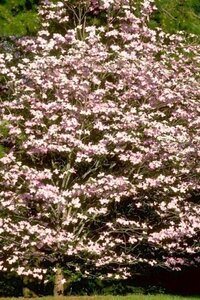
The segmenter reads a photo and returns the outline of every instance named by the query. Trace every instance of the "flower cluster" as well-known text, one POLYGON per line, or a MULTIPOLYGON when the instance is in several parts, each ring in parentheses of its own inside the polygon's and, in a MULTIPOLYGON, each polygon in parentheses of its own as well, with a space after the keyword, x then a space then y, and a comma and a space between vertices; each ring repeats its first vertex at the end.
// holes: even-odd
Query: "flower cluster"
POLYGON ((136 16, 131 1, 78 1, 77 7, 72 1, 64 0, 56 3, 46 1, 41 8, 42 28, 35 37, 25 37, 18 41, 18 48, 23 55, 0 54, 0 68, 11 91, 10 97, 0 102, 1 122, 7 125, 9 145, 5 156, 0 159, 1 234, 3 255, 0 262, 0 270, 16 271, 20 275, 32 276, 39 279, 45 279, 48 268, 59 265, 74 272, 78 271, 88 276, 91 270, 101 277, 125 278, 131 275, 135 265, 160 265, 175 268, 185 264, 199 262, 199 251, 198 240, 200 228, 200 205, 192 196, 200 190, 200 128, 198 46, 185 44, 183 34, 171 35, 148 27, 148 16, 154 9, 154 2, 145 0, 142 5, 140 16, 136 16), (92 24, 91 15, 94 6, 106 12, 106 26, 92 24))

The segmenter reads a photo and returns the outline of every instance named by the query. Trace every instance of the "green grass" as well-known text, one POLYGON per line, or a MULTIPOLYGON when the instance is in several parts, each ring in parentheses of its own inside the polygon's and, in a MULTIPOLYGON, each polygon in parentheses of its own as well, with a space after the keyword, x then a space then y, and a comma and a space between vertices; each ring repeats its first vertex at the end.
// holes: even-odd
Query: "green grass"
MULTIPOLYGON (((200 300, 200 296, 188 297, 175 296, 165 295, 130 295, 128 296, 76 296, 56 297, 58 298, 50 297, 34 298, 34 300, 80 300, 200 300)), ((22 300, 26 298, 0 298, 0 300, 13 300, 17 299, 18 300, 22 300)))

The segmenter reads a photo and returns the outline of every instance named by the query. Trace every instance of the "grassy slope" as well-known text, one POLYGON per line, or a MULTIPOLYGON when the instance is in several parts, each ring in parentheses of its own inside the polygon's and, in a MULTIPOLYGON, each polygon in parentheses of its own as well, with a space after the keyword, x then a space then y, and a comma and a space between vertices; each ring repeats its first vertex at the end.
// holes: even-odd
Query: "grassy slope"
MULTIPOLYGON (((34 300, 53 300, 57 299, 62 300, 200 300, 200 296, 192 297, 182 297, 178 296, 160 295, 155 295, 157 296, 151 295, 147 295, 149 296, 143 295, 130 295, 128 296, 82 296, 78 297, 74 296, 64 297, 58 297, 56 298, 52 297, 34 298, 34 300)), ((22 300, 26 298, 24 298, 0 298, 2 300, 15 300, 13 299, 22 300)))

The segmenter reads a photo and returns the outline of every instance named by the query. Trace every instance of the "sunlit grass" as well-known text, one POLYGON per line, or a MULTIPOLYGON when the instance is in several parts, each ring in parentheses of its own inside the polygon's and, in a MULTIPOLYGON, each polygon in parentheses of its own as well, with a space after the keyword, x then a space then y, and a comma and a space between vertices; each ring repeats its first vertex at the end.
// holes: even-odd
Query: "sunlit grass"
MULTIPOLYGON (((113 296, 109 295, 107 296, 76 296, 56 297, 48 297, 32 298, 35 300, 198 300, 196 299, 200 300, 200 296, 194 296, 188 297, 190 296, 184 297, 179 296, 163 295, 138 295, 118 296, 113 296)), ((21 300, 25 299, 27 300, 27 298, 0 298, 2 300, 16 300, 14 299, 21 300)))

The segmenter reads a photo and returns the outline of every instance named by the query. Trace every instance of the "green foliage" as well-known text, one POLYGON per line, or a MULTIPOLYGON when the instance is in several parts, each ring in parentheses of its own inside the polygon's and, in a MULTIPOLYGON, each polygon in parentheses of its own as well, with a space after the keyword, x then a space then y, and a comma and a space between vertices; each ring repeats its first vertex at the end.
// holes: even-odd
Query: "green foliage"
POLYGON ((8 127, 8 123, 5 121, 1 121, 0 124, 0 136, 5 137, 9 136, 8 135, 9 130, 8 127))
POLYGON ((23 36, 29 34, 33 34, 38 31, 39 25, 39 19, 37 15, 37 9, 38 0, 0 0, 0 37, 9 36, 23 36))
POLYGON ((184 31, 195 34, 200 35, 200 5, 199 0, 155 0, 158 8, 157 12, 155 12, 153 17, 151 21, 151 27, 161 26, 164 30, 168 32, 173 33, 177 31, 184 31))
POLYGON ((5 152, 5 150, 3 146, 1 144, 0 146, 0 158, 2 158, 4 156, 5 152))
MULTIPOLYGON (((0 137, 6 138, 8 135, 8 126, 7 122, 0 122, 0 137)), ((1 139, 0 141, 0 158, 1 158, 5 155, 6 149, 2 144, 1 146, 1 139)))
MULTIPOLYGON (((158 9, 154 14, 150 22, 151 27, 161 26, 164 30, 168 32, 173 33, 179 30, 185 31, 189 33, 200 35, 200 9, 199 0, 155 0, 157 5, 158 9)), ((0 0, 0 37, 5 36, 17 36, 32 35, 36 33, 39 28, 40 23, 37 14, 37 8, 40 0, 0 0)), ((98 16, 93 18, 94 25, 100 25, 102 20, 98 16)), ((139 4, 142 0, 135 0, 139 4)))
POLYGON ((11 274, 0 273, 0 297, 6 296, 9 297, 15 297, 22 296, 22 280, 18 277, 15 276, 11 274))

